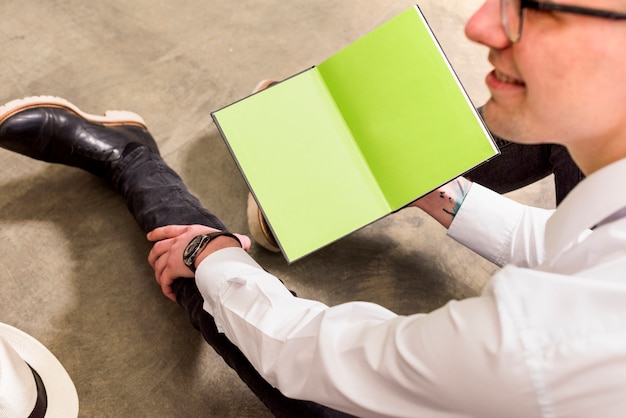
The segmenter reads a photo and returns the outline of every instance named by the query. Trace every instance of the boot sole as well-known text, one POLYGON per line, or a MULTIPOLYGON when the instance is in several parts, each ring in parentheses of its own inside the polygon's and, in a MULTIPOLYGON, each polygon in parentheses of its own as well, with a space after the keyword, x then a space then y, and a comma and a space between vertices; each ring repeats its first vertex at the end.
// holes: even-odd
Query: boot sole
POLYGON ((278 83, 278 81, 276 80, 271 79, 267 79, 259 82, 255 87, 252 92, 253 94, 261 91, 266 89, 271 86, 278 83))
POLYGON ((68 101, 59 97, 49 96, 33 96, 11 101, 0 107, 0 124, 4 123, 4 121, 16 114, 32 108, 44 107, 64 109, 73 113, 89 121, 107 126, 132 125, 138 126, 147 129, 146 123, 141 116, 133 112, 116 110, 109 110, 105 112, 104 116, 90 114, 82 111, 76 106, 68 101))
POLYGON ((273 236, 254 198, 251 193, 248 193, 247 204, 247 216, 248 226, 250 234, 256 243, 262 247, 272 252, 280 252, 280 249, 273 236))

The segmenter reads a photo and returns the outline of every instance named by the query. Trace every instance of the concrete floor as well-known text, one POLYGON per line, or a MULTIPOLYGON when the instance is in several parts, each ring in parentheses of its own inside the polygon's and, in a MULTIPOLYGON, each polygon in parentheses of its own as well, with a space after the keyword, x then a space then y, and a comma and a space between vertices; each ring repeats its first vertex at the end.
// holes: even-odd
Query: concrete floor
MULTIPOLYGON (((67 98, 89 113, 100 113, 112 108, 133 110, 144 116, 167 161, 180 172, 192 191, 235 230, 245 232, 246 187, 208 113, 246 95, 261 78, 283 78, 317 63, 414 3, 407 0, 290 0, 241 1, 205 0, 103 0, 95 3, 76 0, 0 0, 0 45, 4 58, 0 73, 0 102, 31 95, 55 95, 67 98)), ((0 267, 4 282, 0 294, 0 320, 25 330, 46 344, 62 361, 76 384, 83 417, 260 417, 270 415, 191 328, 181 308, 162 296, 145 259, 150 247, 119 198, 103 181, 74 169, 41 163, 0 149, 0 267)), ((282 257, 253 246, 252 255, 301 295, 334 304, 355 299, 373 301, 402 314, 430 311, 451 299, 475 295, 496 268, 445 237, 442 228, 416 211, 404 211, 378 222, 290 266, 282 257)), ((480 0, 425 0, 419 3, 475 104, 485 101, 486 51, 464 40, 463 23, 480 0)), ((551 179, 514 193, 517 199, 549 208, 553 201, 551 179)))

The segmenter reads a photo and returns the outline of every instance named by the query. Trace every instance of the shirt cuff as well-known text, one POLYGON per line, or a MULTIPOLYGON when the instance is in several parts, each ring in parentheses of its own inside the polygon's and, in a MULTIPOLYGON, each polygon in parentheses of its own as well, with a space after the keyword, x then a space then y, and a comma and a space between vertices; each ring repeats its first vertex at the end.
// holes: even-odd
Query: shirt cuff
POLYGON ((475 182, 466 197, 448 230, 448 235, 458 242, 469 248, 488 260, 500 266, 506 264, 508 260, 506 249, 510 248, 514 229, 524 212, 524 206, 475 182))

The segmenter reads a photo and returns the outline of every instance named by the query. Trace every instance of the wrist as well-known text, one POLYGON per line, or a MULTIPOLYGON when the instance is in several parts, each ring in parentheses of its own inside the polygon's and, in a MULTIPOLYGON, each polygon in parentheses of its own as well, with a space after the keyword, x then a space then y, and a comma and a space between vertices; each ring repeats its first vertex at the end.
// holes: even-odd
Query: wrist
POLYGON ((462 177, 459 177, 428 194, 422 198, 411 204, 421 209, 431 216, 445 227, 449 227, 460 209, 471 187, 472 182, 462 177))
POLYGON ((215 252, 225 248, 243 248, 239 240, 235 238, 228 236, 219 236, 208 243, 204 248, 205 249, 200 250, 194 262, 194 267, 197 269, 201 262, 207 257, 215 252))
POLYGON ((184 250, 182 256, 183 262, 191 271, 195 273, 196 267, 200 263, 199 256, 204 253, 202 260, 211 253, 220 249, 233 246, 237 246, 242 247, 240 240, 234 235, 228 232, 222 231, 217 231, 212 233, 198 235, 192 238, 184 250))

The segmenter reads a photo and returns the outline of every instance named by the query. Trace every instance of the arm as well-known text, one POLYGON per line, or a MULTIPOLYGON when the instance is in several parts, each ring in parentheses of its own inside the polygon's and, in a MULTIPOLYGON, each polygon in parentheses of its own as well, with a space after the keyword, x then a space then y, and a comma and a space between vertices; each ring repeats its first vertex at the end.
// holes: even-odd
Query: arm
MULTIPOLYGON (((510 341, 503 348, 497 308, 492 295, 451 303, 428 315, 399 316, 378 305, 362 302, 351 302, 330 308, 321 302, 294 297, 278 279, 264 270, 242 250, 234 240, 224 237, 206 246, 196 272, 196 282, 205 302, 204 309, 214 317, 219 330, 237 345, 263 377, 288 397, 311 400, 359 416, 466 416, 469 411, 479 415, 501 416, 511 410, 510 392, 532 393, 524 372, 509 366, 520 361, 517 344, 510 341)), ((150 257, 159 281, 161 276, 176 277, 182 253, 182 249, 191 237, 187 227, 172 226, 155 230, 149 237, 168 237, 156 244, 150 257)), ((522 416, 529 412, 523 405, 515 410, 522 416)))
MULTIPOLYGON (((172 283, 179 278, 193 278, 195 274, 183 263, 182 256, 183 252, 188 243, 197 235, 208 234, 219 230, 202 225, 171 225, 155 229, 147 234, 147 239, 155 243, 149 255, 148 260, 155 272, 155 276, 165 296, 174 301, 175 296, 171 289, 172 283)), ((251 244, 250 238, 244 235, 234 234, 238 237, 239 242, 227 237, 219 237, 209 242, 205 250, 195 258, 196 268, 207 255, 217 250, 230 247, 240 247, 247 251, 251 244)))
POLYGON ((545 226, 553 211, 523 205, 461 177, 446 184, 411 204, 423 210, 448 229, 449 236, 499 266, 511 263, 520 266, 536 266, 544 260, 544 244, 545 226))
POLYGON ((483 405, 474 416, 504 416, 511 406, 509 395, 498 396, 522 388, 532 393, 524 373, 511 372, 510 364, 521 360, 514 344, 507 344, 505 353, 500 344, 500 326, 495 302, 491 296, 451 303, 428 315, 399 316, 378 305, 362 302, 353 302, 331 307, 320 302, 293 297, 279 281, 260 267, 241 250, 234 248, 218 251, 205 258, 198 268, 196 281, 205 301, 204 309, 214 316, 220 330, 236 344, 266 380, 291 398, 311 400, 359 416, 467 416, 475 405, 483 405))
POLYGON ((444 226, 445 228, 449 228, 454 218, 460 209, 462 204, 470 190, 472 183, 463 177, 460 177, 444 185, 411 204, 411 205, 419 208, 423 210, 444 226))

